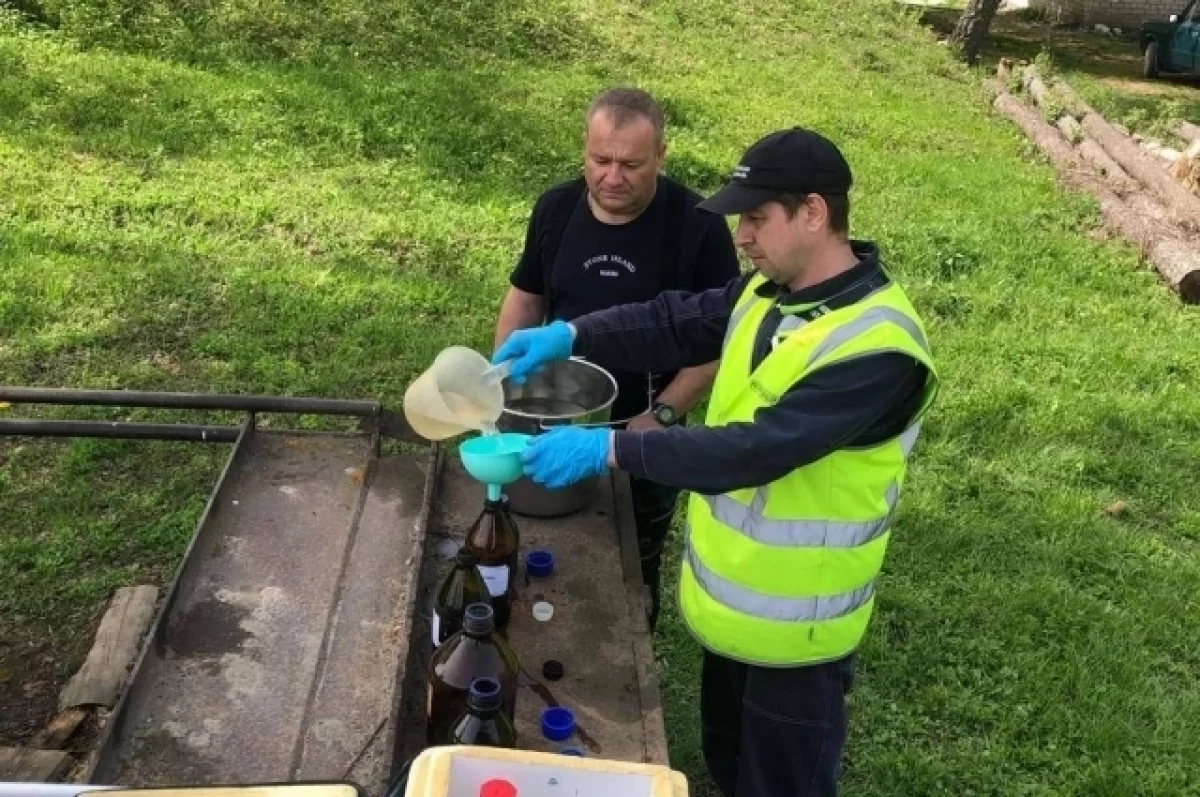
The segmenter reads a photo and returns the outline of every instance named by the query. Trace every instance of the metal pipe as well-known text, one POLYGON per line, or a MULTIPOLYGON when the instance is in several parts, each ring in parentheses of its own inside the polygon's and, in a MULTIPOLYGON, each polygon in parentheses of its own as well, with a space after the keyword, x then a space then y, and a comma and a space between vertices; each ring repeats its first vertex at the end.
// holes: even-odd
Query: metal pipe
POLYGON ((86 390, 55 388, 0 386, 0 401, 43 404, 142 407, 201 410, 220 410, 254 412, 305 413, 363 417, 377 415, 382 409, 381 402, 366 400, 351 400, 299 397, 288 397, 120 390, 86 390))
POLYGON ((57 420, 5 419, 0 421, 0 436, 73 437, 120 439, 188 441, 220 443, 235 443, 241 428, 228 426, 212 426, 57 420))

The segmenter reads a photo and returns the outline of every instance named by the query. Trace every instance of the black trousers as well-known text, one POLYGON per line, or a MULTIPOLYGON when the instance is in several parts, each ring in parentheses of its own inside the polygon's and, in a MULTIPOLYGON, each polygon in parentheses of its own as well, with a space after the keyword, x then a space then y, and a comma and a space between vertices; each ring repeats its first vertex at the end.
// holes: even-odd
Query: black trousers
POLYGON ((702 749, 709 772, 724 797, 834 797, 847 728, 846 697, 854 679, 854 656, 823 664, 790 668, 766 668, 744 664, 705 651, 701 687, 702 749))
POLYGON ((643 581, 650 589, 651 605, 649 618, 651 630, 655 628, 660 608, 662 554, 670 529, 679 493, 679 489, 638 478, 631 478, 631 495, 639 549, 643 581))

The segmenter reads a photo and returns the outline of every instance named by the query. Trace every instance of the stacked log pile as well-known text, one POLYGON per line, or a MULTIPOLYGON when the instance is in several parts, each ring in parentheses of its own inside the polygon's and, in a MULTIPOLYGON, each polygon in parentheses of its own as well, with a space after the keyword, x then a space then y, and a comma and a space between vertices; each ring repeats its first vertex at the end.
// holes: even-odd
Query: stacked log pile
MULTIPOLYGON (((1137 142, 1104 119, 1062 81, 1045 81, 1033 66, 1026 66, 1015 81, 1010 61, 1001 61, 996 80, 990 82, 997 110, 1015 123, 1054 165, 1067 187, 1093 195, 1098 202, 1106 228, 1135 245, 1165 281, 1188 303, 1200 303, 1200 195, 1194 192, 1200 179, 1200 145, 1197 141, 1171 165, 1144 150, 1137 142), (1010 83, 1019 83, 1032 103, 1007 90, 1010 83)), ((1178 133, 1200 132, 1184 122, 1178 133)))
POLYGON ((1191 145, 1175 163, 1169 171, 1172 177, 1177 178, 1189 191, 1200 196, 1200 137, 1191 145))

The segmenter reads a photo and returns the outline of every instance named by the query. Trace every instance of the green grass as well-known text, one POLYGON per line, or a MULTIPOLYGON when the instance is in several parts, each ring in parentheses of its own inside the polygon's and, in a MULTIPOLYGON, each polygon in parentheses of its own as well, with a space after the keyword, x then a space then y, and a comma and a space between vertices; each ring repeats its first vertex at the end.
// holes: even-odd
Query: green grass
MULTIPOLYGON (((196 32, 159 1, 121 17, 58 12, 66 33, 44 33, 4 18, 0 45, 0 383, 376 397, 396 407, 408 381, 450 342, 488 348, 493 315, 538 190, 577 171, 580 117, 590 94, 612 83, 635 82, 661 96, 671 115, 669 171, 705 190, 717 184, 750 141, 781 125, 811 124, 842 143, 858 175, 852 220, 856 235, 877 239, 927 319, 945 386, 918 450, 883 581, 878 614, 862 652, 845 780, 847 794, 1166 795, 1200 792, 1194 741, 1200 731, 1199 498, 1195 489, 1200 423, 1200 314, 1179 304, 1127 247, 1094 239, 1095 208, 1058 190, 1051 171, 1011 127, 989 114, 975 75, 956 63, 908 13, 886 3, 763 0, 751 6, 705 0, 464 3, 461 15, 413 0, 370 5, 331 1, 319 14, 246 0, 202 7, 217 18, 196 32)), ((167 577, 220 465, 222 451, 180 445, 82 442, 0 444, 0 629, 58 650, 60 674, 77 665, 80 631, 64 618, 94 617, 111 586, 167 577)), ((660 649, 673 759, 706 794, 696 738, 697 649, 668 612, 660 649)))

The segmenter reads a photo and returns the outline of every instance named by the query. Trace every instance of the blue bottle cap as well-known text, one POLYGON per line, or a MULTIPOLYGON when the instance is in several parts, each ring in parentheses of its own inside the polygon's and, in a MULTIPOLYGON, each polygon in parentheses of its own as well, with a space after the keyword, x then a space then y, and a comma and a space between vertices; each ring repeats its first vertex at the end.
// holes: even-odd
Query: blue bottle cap
POLYGON ((545 577, 551 574, 553 571, 555 560, 551 552, 544 550, 533 550, 528 553, 526 557, 526 566, 527 574, 531 577, 545 577))
POLYGON ((502 702, 502 688, 499 680, 492 677, 480 677, 474 679, 469 687, 468 698, 468 705, 472 708, 479 711, 493 711, 499 708, 502 702))
POLYGON ((574 731, 575 719, 573 715, 568 709, 560 707, 551 707, 543 710, 541 717, 541 726, 544 737, 552 741, 563 741, 569 738, 574 731))
POLYGON ((463 630, 469 634, 480 635, 490 633, 494 630, 494 611, 490 605, 482 603, 472 603, 465 608, 464 615, 463 630))

